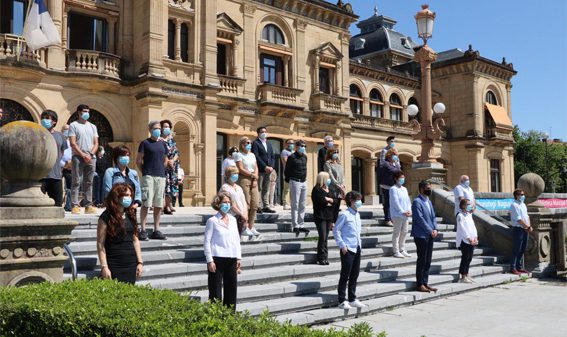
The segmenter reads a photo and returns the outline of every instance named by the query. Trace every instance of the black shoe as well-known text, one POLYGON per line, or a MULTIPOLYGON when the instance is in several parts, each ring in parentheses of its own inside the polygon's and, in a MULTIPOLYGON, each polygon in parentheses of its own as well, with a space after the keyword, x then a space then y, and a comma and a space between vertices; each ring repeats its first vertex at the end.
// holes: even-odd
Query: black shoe
POLYGON ((310 230, 306 228, 302 227, 303 228, 299 228, 299 231, 307 234, 311 231, 310 230))
POLYGON ((151 239, 164 240, 165 240, 168 238, 164 235, 158 230, 156 230, 152 233, 151 238, 151 239))
POLYGON ((325 261, 320 260, 316 262, 316 264, 321 265, 325 265, 325 261))
POLYGON ((138 234, 138 239, 142 241, 148 241, 148 236, 146 230, 140 230, 138 234))
POLYGON ((293 233, 298 234, 301 232, 300 229, 301 228, 294 227, 293 229, 293 233))
POLYGON ((268 207, 266 207, 262 209, 262 212, 265 213, 276 213, 276 211, 268 207))
POLYGON ((257 214, 263 214, 263 210, 260 208, 257 209, 257 214))
POLYGON ((325 260, 324 263, 326 265, 330 265, 329 261, 327 260, 325 260))

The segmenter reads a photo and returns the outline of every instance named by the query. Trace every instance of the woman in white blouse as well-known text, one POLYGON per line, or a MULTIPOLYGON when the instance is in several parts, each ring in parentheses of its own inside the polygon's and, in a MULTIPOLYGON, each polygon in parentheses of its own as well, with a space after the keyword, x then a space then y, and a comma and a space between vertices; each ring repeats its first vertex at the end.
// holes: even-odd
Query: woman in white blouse
POLYGON ((405 243, 408 230, 408 223, 409 219, 412 215, 411 210, 412 205, 409 197, 407 189, 403 186, 405 182, 405 177, 403 171, 398 171, 393 174, 394 185, 389 189, 389 206, 390 215, 394 228, 392 236, 393 256, 399 258, 412 257, 405 249, 405 243))
POLYGON ((253 234, 248 227, 248 207, 244 193, 241 187, 237 183, 239 176, 239 170, 234 166, 228 166, 225 171, 225 182, 222 186, 219 192, 224 192, 229 194, 232 201, 231 208, 229 212, 230 215, 234 216, 239 224, 239 230, 242 234, 242 230, 244 230, 243 235, 252 236, 253 234), (240 227, 241 223, 245 225, 240 227))
POLYGON ((471 283, 474 281, 468 276, 470 263, 471 263, 474 251, 474 247, 478 245, 478 234, 473 220, 473 216, 471 212, 472 207, 469 199, 463 199, 459 201, 460 211, 457 215, 457 222, 456 245, 461 250, 462 254, 459 270, 460 278, 459 282, 464 283, 471 283))
POLYGON ((236 165, 239 171, 239 178, 237 183, 242 189, 244 193, 248 207, 248 228, 253 235, 258 235, 260 234, 254 227, 259 198, 258 185, 258 167, 255 155, 251 151, 252 147, 250 139, 247 137, 242 137, 240 140, 240 144, 241 150, 235 158, 236 165))
POLYGON ((237 294, 237 274, 241 264, 241 254, 240 237, 235 217, 229 214, 231 207, 231 199, 228 193, 221 192, 212 200, 212 207, 219 212, 207 220, 204 237, 204 253, 207 261, 208 277, 209 300, 222 300, 224 305, 229 306, 235 310, 237 294))

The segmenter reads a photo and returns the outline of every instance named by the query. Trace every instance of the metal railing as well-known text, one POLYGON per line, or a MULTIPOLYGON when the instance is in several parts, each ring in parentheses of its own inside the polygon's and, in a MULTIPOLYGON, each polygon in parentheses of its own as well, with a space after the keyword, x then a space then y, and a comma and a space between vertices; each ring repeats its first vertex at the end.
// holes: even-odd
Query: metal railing
POLYGON ((66 253, 69 258, 71 267, 72 279, 72 280, 76 280, 77 278, 77 263, 73 253, 71 249, 68 244, 64 244, 64 249, 66 253))

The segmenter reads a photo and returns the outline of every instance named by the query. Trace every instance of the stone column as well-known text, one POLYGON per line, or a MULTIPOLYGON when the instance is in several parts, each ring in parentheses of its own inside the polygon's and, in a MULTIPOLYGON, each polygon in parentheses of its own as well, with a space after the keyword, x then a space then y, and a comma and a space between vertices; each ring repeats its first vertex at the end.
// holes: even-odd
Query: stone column
POLYGON ((218 114, 216 106, 210 105, 207 104, 205 109, 202 113, 202 131, 203 137, 202 141, 204 145, 203 155, 201 159, 202 167, 202 179, 203 185, 201 191, 204 196, 206 201, 212 200, 212 198, 217 194, 216 187, 217 176, 216 165, 216 150, 217 146, 216 139, 216 132, 211 132, 211 130, 216 130, 217 126, 217 118, 218 114))
POLYGON ((116 40, 115 27, 117 22, 117 18, 115 17, 109 17, 108 22, 108 43, 109 41, 108 49, 108 53, 112 54, 116 54, 116 50, 115 48, 116 44, 116 40))
POLYGON ((201 19, 203 24, 201 28, 203 33, 202 36, 204 48, 202 61, 204 64, 204 85, 209 86, 220 86, 217 71, 217 29, 216 25, 217 15, 217 1, 202 0, 201 5, 203 8, 201 19))
POLYGON ((247 3, 242 3, 243 23, 243 34, 242 39, 244 44, 243 49, 244 54, 243 65, 243 77, 248 79, 244 85, 244 95, 250 98, 255 97, 256 87, 259 82, 256 73, 257 71, 259 74, 258 64, 259 60, 258 59, 259 55, 257 50, 255 34, 256 36, 256 28, 254 16, 256 9, 254 5, 247 3))
POLYGON ((362 106, 362 115, 369 116, 370 116, 369 99, 368 97, 364 97, 363 99, 362 106))
POLYGON ((343 148, 338 150, 340 154, 344 170, 344 184, 347 191, 350 191, 352 188, 352 164, 351 159, 352 139, 351 135, 352 131, 350 124, 341 124, 343 148))
POLYGON ((283 57, 283 62, 284 70, 283 68, 284 82, 284 86, 286 87, 290 87, 289 77, 290 69, 289 65, 290 63, 290 56, 286 55, 284 56, 283 57))
POLYGON ((340 82, 341 74, 341 60, 337 60, 335 63, 334 78, 332 93, 337 96, 342 96, 341 89, 341 80, 340 82))
MULTIPOLYGON (((47 51, 48 55, 47 60, 48 62, 47 67, 51 69, 61 70, 65 70, 66 62, 65 52, 64 47, 63 40, 61 45, 54 45, 49 47, 47 51)), ((54 23, 58 31, 62 33, 66 30, 66 25, 64 26, 62 25, 63 17, 63 5, 62 1, 48 1, 48 9, 54 23)))
POLYGON ((313 92, 319 92, 320 90, 319 78, 320 66, 320 55, 316 54, 318 55, 315 55, 314 74, 313 82, 314 84, 313 92))
POLYGON ((390 109, 390 104, 388 100, 386 100, 385 102, 384 100, 383 111, 384 119, 389 119, 391 118, 390 109))
POLYGON ((365 204, 370 205, 375 205, 379 204, 379 199, 376 190, 376 176, 375 172, 376 168, 376 158, 370 158, 364 159, 364 177, 366 189, 365 194, 365 204))
POLYGON ((232 58, 231 71, 231 75, 237 77, 241 77, 241 68, 238 66, 240 65, 238 56, 239 50, 238 45, 239 47, 240 42, 236 37, 236 36, 233 37, 232 52, 232 58))
POLYGON ((484 124, 482 116, 483 116, 483 109, 482 104, 483 98, 481 94, 479 94, 479 82, 478 84, 479 77, 474 75, 472 83, 473 97, 472 103, 473 102, 472 110, 473 110, 472 114, 474 119, 473 129, 475 130, 477 134, 482 136, 486 130, 484 130, 484 124))
POLYGON ((63 12, 62 21, 61 35, 62 39, 62 46, 63 48, 67 48, 67 41, 68 37, 67 33, 68 17, 68 12, 66 7, 65 7, 63 12))
POLYGON ((175 60, 177 61, 181 61, 181 20, 176 18, 175 20, 174 18, 175 28, 174 49, 175 60))
MULTIPOLYGON (((308 23, 301 19, 295 19, 296 35, 296 46, 289 46, 295 50, 295 62, 292 67, 292 77, 291 86, 299 89, 304 90, 302 97, 302 101, 307 99, 309 94, 305 88, 306 82, 306 75, 303 71, 299 71, 299 69, 304 69, 307 60, 308 52, 306 49, 306 27, 308 23), (298 76, 294 76, 295 72, 298 76), (293 82, 297 81, 297 83, 293 82)), ((318 77, 318 73, 316 76, 318 77)))

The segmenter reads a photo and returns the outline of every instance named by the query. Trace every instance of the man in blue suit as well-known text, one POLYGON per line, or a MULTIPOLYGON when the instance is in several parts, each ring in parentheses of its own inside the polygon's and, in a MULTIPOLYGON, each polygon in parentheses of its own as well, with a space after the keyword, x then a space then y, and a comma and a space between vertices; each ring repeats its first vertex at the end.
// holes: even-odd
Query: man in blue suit
POLYGON ((438 234, 435 214, 433 206, 429 198, 432 192, 431 184, 424 180, 419 183, 419 196, 415 198, 412 204, 412 226, 411 235, 414 239, 417 249, 416 282, 417 291, 430 293, 428 292, 432 291, 436 293, 437 289, 429 286, 428 281, 429 271, 431 263, 434 240, 438 234))
POLYGON ((274 170, 274 158, 272 144, 266 141, 268 136, 266 127, 261 126, 257 130, 258 138, 252 143, 252 151, 256 157, 259 173, 258 186, 260 194, 260 202, 263 207, 259 205, 250 205, 250 207, 260 207, 257 213, 275 213, 275 210, 269 208, 269 199, 270 177, 271 172, 274 170))

